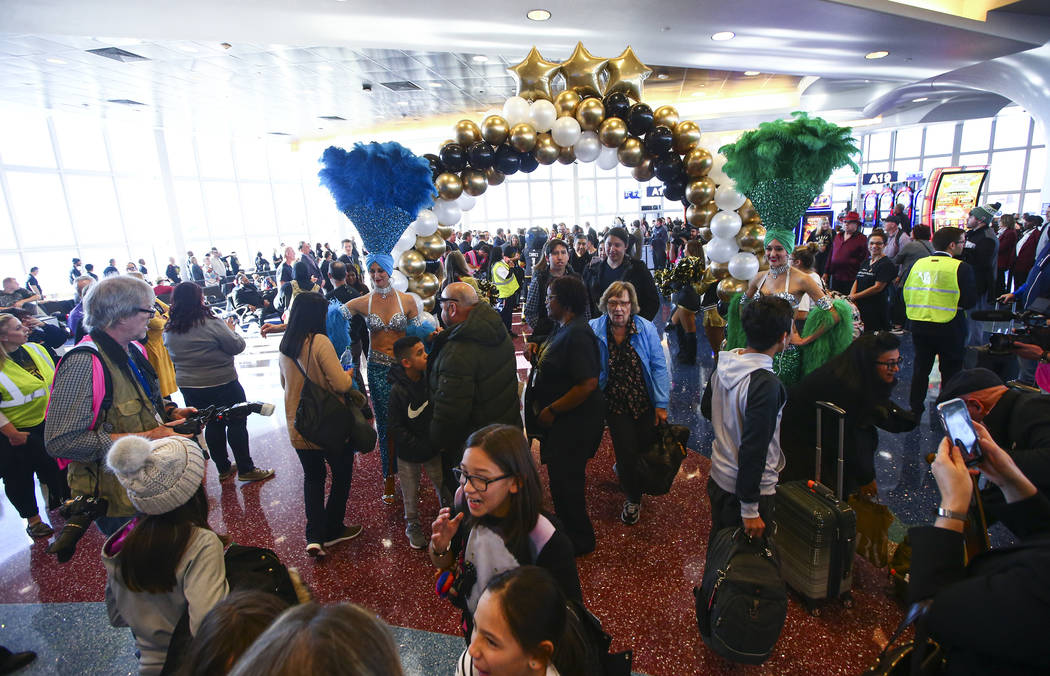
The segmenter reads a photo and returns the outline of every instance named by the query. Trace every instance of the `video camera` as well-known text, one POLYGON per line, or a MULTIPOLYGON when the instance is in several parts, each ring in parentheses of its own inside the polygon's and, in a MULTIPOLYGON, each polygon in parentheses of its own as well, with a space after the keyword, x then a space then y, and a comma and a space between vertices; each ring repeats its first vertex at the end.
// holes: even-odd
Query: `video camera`
POLYGON ((245 419, 251 414, 255 413, 265 416, 271 416, 276 408, 271 403, 251 402, 241 402, 231 406, 221 407, 209 406, 187 417, 184 422, 172 428, 176 433, 198 435, 208 423, 213 421, 226 422, 245 419))
POLYGON ((1013 328, 1010 333, 993 333, 990 337, 989 353, 997 355, 1011 354, 1013 345, 1017 342, 1035 344, 1044 349, 1050 349, 1050 326, 1046 325, 1050 317, 1050 298, 1038 298, 1031 306, 1020 313, 1015 313, 1009 310, 972 311, 969 316, 975 321, 996 322, 1017 322, 1021 326, 1013 328))
POLYGON ((78 543, 92 523, 98 518, 106 514, 108 503, 106 499, 98 496, 81 495, 64 502, 59 508, 59 514, 67 520, 59 534, 47 549, 47 553, 56 554, 59 562, 64 563, 68 562, 74 554, 78 543))

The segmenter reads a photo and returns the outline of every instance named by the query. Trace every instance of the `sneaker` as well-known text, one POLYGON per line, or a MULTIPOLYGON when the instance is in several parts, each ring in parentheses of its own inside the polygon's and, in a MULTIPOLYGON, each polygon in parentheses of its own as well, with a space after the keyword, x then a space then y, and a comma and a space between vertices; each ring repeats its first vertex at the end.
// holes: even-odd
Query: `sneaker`
POLYGON ((306 548, 306 554, 312 558, 320 558, 325 556, 326 552, 320 543, 309 543, 306 548))
POLYGON ((419 550, 427 547, 428 539, 421 525, 414 521, 409 523, 406 527, 405 533, 411 548, 419 550))
POLYGON ((251 471, 246 473, 238 474, 238 480, 244 482, 248 482, 263 481, 272 478, 275 474, 274 470, 270 469, 255 468, 251 471))
POLYGON ((640 515, 640 504, 629 501, 626 501, 620 516, 622 522, 627 525, 634 525, 639 521, 640 515))
POLYGON ((50 537, 54 532, 53 528, 48 524, 42 521, 41 521, 26 527, 26 531, 29 536, 35 539, 40 539, 50 537))
POLYGON ((907 332, 904 328, 900 327, 896 327, 891 330, 891 334, 899 336, 906 334, 907 332))
POLYGON ((235 463, 230 465, 230 466, 227 470, 219 472, 218 477, 219 481, 223 482, 235 475, 237 472, 237 467, 235 463))
POLYGON ((339 535, 332 539, 324 542, 324 547, 330 547, 334 545, 357 537, 363 531, 363 527, 360 525, 353 525, 349 526, 345 526, 339 535))

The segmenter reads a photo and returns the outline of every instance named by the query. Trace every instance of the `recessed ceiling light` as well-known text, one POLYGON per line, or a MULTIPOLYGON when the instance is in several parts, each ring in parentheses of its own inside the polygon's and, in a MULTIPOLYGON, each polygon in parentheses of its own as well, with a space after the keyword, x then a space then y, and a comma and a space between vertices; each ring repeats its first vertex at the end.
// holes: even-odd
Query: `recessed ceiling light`
POLYGON ((527 12, 527 18, 534 21, 545 21, 551 19, 551 12, 545 9, 534 9, 527 12))
POLYGON ((474 55, 471 60, 476 63, 484 63, 488 61, 488 57, 484 55, 474 55))
POLYGON ((711 39, 715 41, 725 41, 733 39, 735 37, 735 33, 731 31, 721 31, 723 32, 718 32, 712 35, 711 39))
POLYGON ((912 100, 912 102, 917 103, 924 102, 929 100, 928 97, 920 97, 912 100))
POLYGON ((440 88, 443 86, 441 82, 435 81, 433 81, 428 84, 432 88, 440 88))
POLYGON ((46 61, 53 64, 60 65, 65 65, 67 62, 64 60, 56 58, 47 58, 46 61))
POLYGON ((865 58, 869 60, 881 59, 889 55, 889 51, 882 50, 878 51, 874 51, 866 54, 865 58))
POLYGON ((752 70, 748 70, 743 73, 743 75, 748 77, 755 76, 760 74, 760 71, 752 70))

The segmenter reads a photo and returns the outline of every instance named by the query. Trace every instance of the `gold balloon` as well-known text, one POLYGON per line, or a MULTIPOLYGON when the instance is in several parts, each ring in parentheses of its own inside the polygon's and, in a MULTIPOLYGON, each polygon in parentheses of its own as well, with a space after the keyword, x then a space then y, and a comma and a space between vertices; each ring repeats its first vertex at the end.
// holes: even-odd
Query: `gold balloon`
POLYGON ((766 228, 758 224, 749 224, 741 227, 736 237, 737 242, 741 248, 750 251, 754 253, 758 253, 764 250, 764 239, 766 232, 766 228))
POLYGON ((600 127, 605 116, 604 106, 601 100, 597 98, 587 98, 580 103, 576 111, 575 116, 583 131, 595 131, 600 127))
POLYGON ((706 244, 713 238, 713 234, 710 227, 705 226, 698 228, 698 235, 702 242, 706 244))
MULTIPOLYGON (((748 285, 748 281, 728 277, 721 280, 718 285, 717 290, 717 295, 722 302, 729 302, 736 293, 743 293, 747 291, 748 285)), ((728 273, 728 269, 725 271, 728 273)))
POLYGON ((416 241, 415 249, 419 251, 426 260, 432 261, 436 260, 446 252, 445 240, 436 232, 428 237, 421 237, 417 236, 416 241))
POLYGON ((520 123, 512 127, 509 138, 510 143, 514 148, 520 152, 530 152, 536 145, 537 133, 534 127, 528 123, 520 123))
POLYGON ((490 115, 483 120, 481 127, 481 135, 484 140, 492 145, 498 146, 505 142, 509 134, 509 124, 503 117, 496 115, 490 115))
POLYGON ((505 178, 505 174, 504 174, 493 167, 491 167, 484 172, 488 183, 491 186, 496 186, 501 184, 505 178))
POLYGON ((713 180, 707 177, 704 177, 688 183, 686 190, 686 196, 691 205, 697 206, 701 206, 709 202, 713 199, 716 189, 716 185, 713 180))
POLYGON ((740 215, 742 221, 745 222, 749 221, 758 216, 757 212, 750 199, 747 199, 741 207, 737 211, 738 215, 740 215))
MULTIPOLYGON (((409 278, 417 277, 426 271, 426 260, 420 252, 414 249, 409 249, 400 255, 397 267, 409 278)), ((417 242, 424 238, 417 237, 417 242)))
POLYGON ((526 58, 516 65, 507 69, 514 77, 518 85, 517 95, 531 101, 541 99, 552 100, 551 81, 562 69, 562 65, 545 60, 533 46, 526 58))
POLYGON ((759 261, 759 272, 764 271, 769 269, 769 263, 765 255, 764 252, 757 256, 759 261))
POLYGON ((591 94, 595 96, 601 96, 600 74, 610 60, 593 57, 579 41, 576 47, 570 58, 561 64, 562 72, 566 80, 566 89, 574 91, 581 95, 591 94))
POLYGON ((475 169, 465 169, 461 174, 461 178, 464 192, 472 196, 477 197, 481 195, 486 191, 488 184, 485 172, 475 169))
POLYGON ((642 101, 643 81, 653 72, 636 57, 631 47, 629 46, 620 56, 608 60, 607 72, 609 76, 605 91, 606 95, 615 92, 622 92, 636 101, 642 101))
POLYGON ((439 288, 440 283, 437 277, 432 273, 425 273, 417 277, 409 279, 408 291, 418 294, 422 298, 427 298, 435 295, 439 288))
POLYGON ((711 201, 707 203, 699 206, 691 206, 686 209, 686 221, 691 225, 697 227, 706 227, 709 223, 711 219, 718 210, 717 206, 711 201))
POLYGON ((436 306, 437 301, 436 298, 436 293, 435 295, 427 298, 423 298, 423 308, 425 312, 433 312, 436 306))
POLYGON ((569 165, 575 162, 576 158, 574 150, 572 146, 565 147, 560 147, 557 161, 562 164, 569 165))
POLYGON ((465 148, 482 139, 481 131, 477 124, 471 120, 463 119, 458 122, 455 127, 455 137, 457 142, 465 148))
POLYGON ((722 280, 730 278, 728 267, 728 263, 719 263, 711 262, 708 267, 715 279, 722 280))
POLYGON ((645 157, 641 163, 632 169, 632 174, 635 179, 640 182, 649 182, 654 176, 654 172, 652 164, 653 157, 645 157))
POLYGON ((694 148, 699 144, 701 133, 699 126, 694 122, 686 120, 680 122, 674 127, 673 134, 673 149, 676 153, 685 154, 694 148))
POLYGON ((761 216, 756 213, 753 217, 750 218, 745 221, 743 221, 743 225, 763 225, 762 221, 761 216))
POLYGON ((582 100, 580 96, 575 90, 567 89, 558 94, 554 99, 554 103, 558 117, 572 116, 576 113, 576 108, 582 100))
POLYGON ((645 158, 644 147, 641 140, 633 136, 628 136, 618 149, 617 154, 619 161, 623 166, 633 168, 639 166, 645 158))
POLYGON ((657 108, 653 114, 653 126, 664 126, 673 130, 679 122, 679 116, 678 111, 672 106, 666 105, 657 108))
POLYGON ((557 161, 560 150, 549 133, 542 133, 537 136, 535 149, 533 151, 533 155, 538 162, 543 165, 550 165, 557 161))
POLYGON ((440 197, 447 200, 454 200, 461 196, 463 189, 463 185, 459 176, 453 173, 446 172, 439 175, 435 181, 435 186, 440 197))
POLYGON ((603 146, 613 148, 618 148, 628 136, 628 130, 625 122, 619 118, 612 117, 604 120, 599 128, 598 133, 599 139, 603 146))
POLYGON ((686 154, 684 159, 685 171, 688 176, 692 178, 700 178, 706 176, 710 170, 712 166, 713 159, 709 151, 700 147, 695 147, 686 154))
POLYGON ((437 232, 444 240, 448 240, 454 232, 454 228, 450 226, 438 226, 437 232))

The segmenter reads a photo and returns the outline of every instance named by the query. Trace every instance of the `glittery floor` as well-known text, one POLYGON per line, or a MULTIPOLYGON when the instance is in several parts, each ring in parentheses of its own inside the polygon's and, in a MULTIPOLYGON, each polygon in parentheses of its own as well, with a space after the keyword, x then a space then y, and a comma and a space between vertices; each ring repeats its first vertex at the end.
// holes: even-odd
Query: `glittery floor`
MULTIPOLYGON (((607 438, 589 467, 588 507, 599 538, 596 552, 578 560, 585 600, 614 638, 614 648, 634 648, 636 671, 657 675, 712 673, 799 674, 856 674, 868 666, 901 617, 884 573, 857 559, 852 608, 830 603, 817 618, 808 614, 793 597, 785 629, 769 662, 759 667, 731 666, 707 649, 697 634, 691 589, 701 579, 709 520, 705 489, 711 433, 698 411, 699 399, 713 364, 702 338, 699 366, 673 366, 671 421, 691 427, 690 453, 670 495, 645 498, 640 524, 629 528, 618 521, 622 502, 612 470, 613 454, 607 438)), ((251 417, 252 455, 259 466, 277 468, 277 478, 262 484, 219 484, 212 465, 207 480, 212 527, 239 542, 273 548, 287 565, 296 566, 321 602, 348 600, 370 608, 399 629, 397 635, 408 673, 448 674, 463 643, 447 639, 458 632, 458 612, 433 593, 433 571, 425 553, 408 548, 401 505, 382 505, 378 452, 357 457, 347 522, 364 524, 363 536, 333 548, 320 563, 305 556, 301 469, 283 429, 283 398, 276 372, 276 341, 255 334, 238 362, 240 378, 250 398, 276 403, 278 409, 272 418, 251 417)), ((45 552, 46 542, 31 543, 11 505, 0 499, 0 644, 16 650, 35 649, 51 657, 25 673, 117 673, 131 667, 131 635, 108 627, 98 603, 103 600, 104 573, 98 554, 103 537, 95 530, 88 532, 71 563, 61 565, 45 552), (75 669, 53 657, 58 651, 77 656, 75 669)), ((876 465, 881 496, 905 525, 929 521, 937 497, 931 474, 920 458, 934 448, 935 438, 927 423, 907 436, 883 434, 876 465)), ((424 520, 436 514, 437 500, 424 477, 421 510, 424 520)), ((896 395, 903 399, 911 369, 906 365, 896 395)), ((910 341, 905 336, 903 356, 911 357, 910 341)), ((58 528, 62 519, 51 513, 50 520, 58 528)), ((520 373, 527 367, 519 355, 520 373)))

